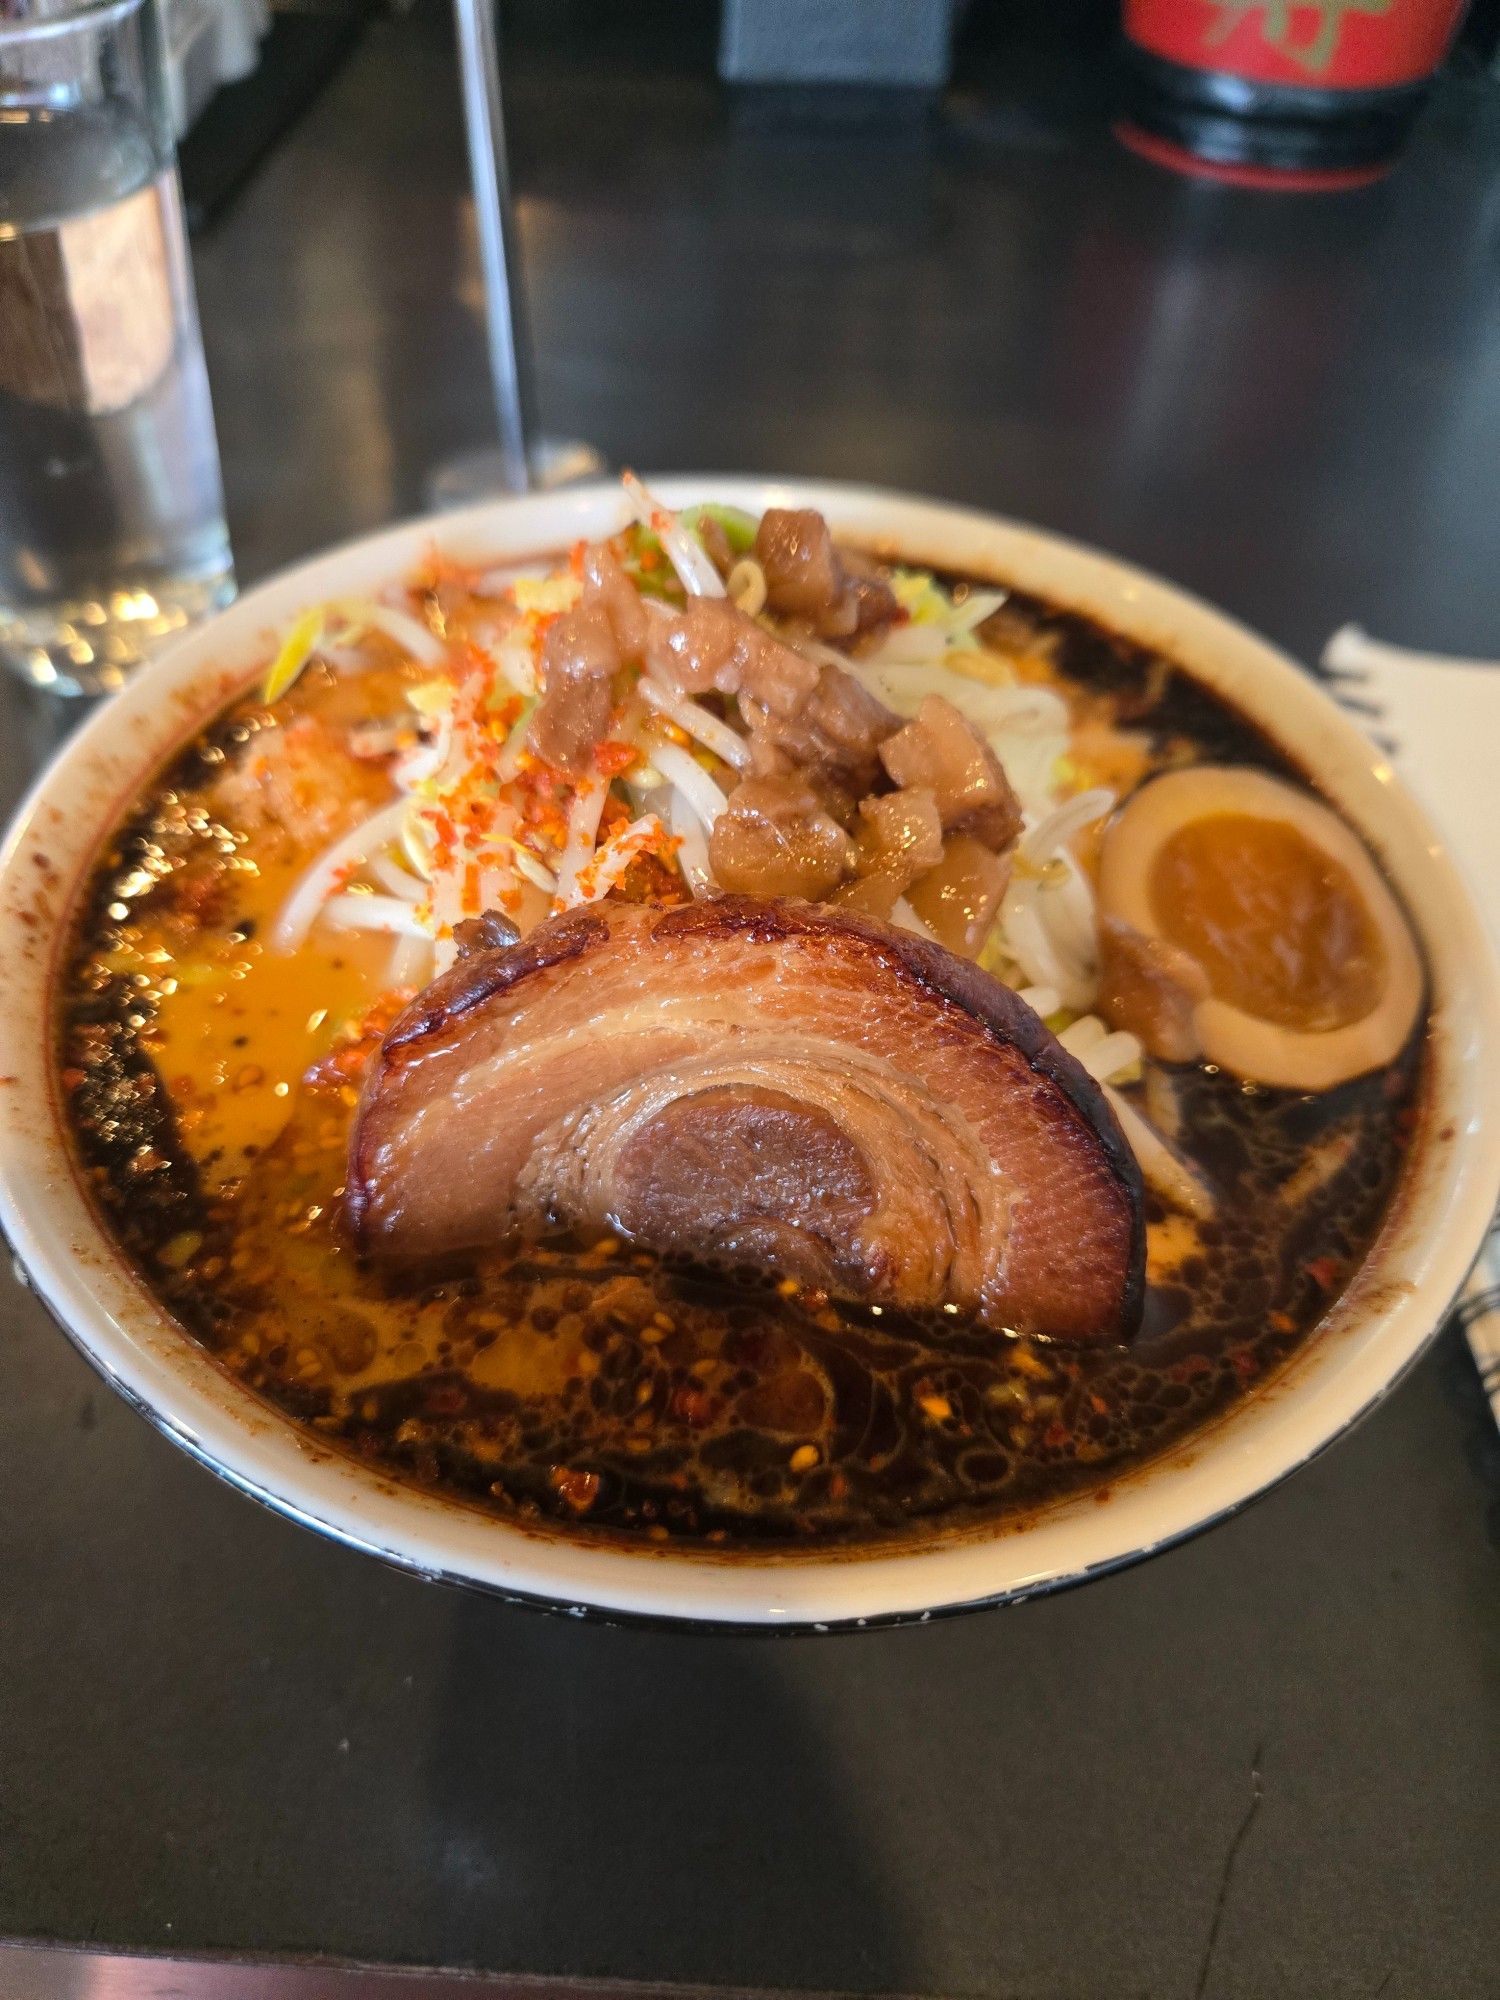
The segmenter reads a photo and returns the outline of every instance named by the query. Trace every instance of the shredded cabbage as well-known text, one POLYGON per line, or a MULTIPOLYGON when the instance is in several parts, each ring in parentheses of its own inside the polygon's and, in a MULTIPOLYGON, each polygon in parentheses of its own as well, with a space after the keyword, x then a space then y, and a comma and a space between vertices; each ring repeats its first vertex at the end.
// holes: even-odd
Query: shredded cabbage
POLYGON ((327 650, 334 654, 356 643, 370 630, 379 630, 420 663, 435 668, 443 665, 447 647, 414 616, 397 608, 364 599, 332 601, 304 612, 292 623, 262 684, 262 698, 272 704, 288 692, 327 638, 327 650))
POLYGON ((678 517, 683 526, 697 535, 704 517, 714 520, 723 531, 732 552, 738 556, 748 555, 754 548, 758 527, 757 518, 741 509, 719 503, 705 502, 684 509, 678 517))
POLYGON ((289 629, 263 683, 262 696, 265 702, 273 703, 280 699, 298 679, 318 648, 324 632, 324 613, 320 606, 299 615, 289 629))
POLYGON ((523 576, 517 578, 511 588, 516 606, 521 612, 554 615, 566 611, 576 604, 582 592, 582 582, 568 571, 539 577, 523 576))

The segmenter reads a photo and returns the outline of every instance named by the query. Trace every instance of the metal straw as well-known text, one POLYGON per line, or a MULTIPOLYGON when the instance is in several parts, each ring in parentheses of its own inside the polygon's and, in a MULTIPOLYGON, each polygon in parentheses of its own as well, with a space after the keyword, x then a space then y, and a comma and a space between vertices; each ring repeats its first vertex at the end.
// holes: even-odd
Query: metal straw
POLYGON ((531 486, 530 448, 534 435, 531 353, 526 322, 516 229, 510 194, 500 82, 495 0, 454 0, 465 116, 480 256, 485 290, 487 339, 499 427, 499 479, 505 491, 524 492, 531 486))

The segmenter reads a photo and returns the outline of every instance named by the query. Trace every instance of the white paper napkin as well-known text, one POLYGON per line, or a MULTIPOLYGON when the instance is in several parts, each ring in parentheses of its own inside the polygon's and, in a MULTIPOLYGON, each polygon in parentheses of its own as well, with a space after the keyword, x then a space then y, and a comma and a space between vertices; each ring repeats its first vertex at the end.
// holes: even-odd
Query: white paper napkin
MULTIPOLYGON (((1341 701, 1364 719, 1371 735, 1385 747, 1406 783, 1428 809, 1469 881, 1495 941, 1500 944, 1500 814, 1494 786, 1493 761, 1500 744, 1500 662, 1464 661, 1374 642, 1356 626, 1345 626, 1329 640, 1322 665, 1334 676, 1341 701)), ((1500 1222, 1498 1218, 1457 1310, 1498 1423, 1500 1419, 1500 1222)))

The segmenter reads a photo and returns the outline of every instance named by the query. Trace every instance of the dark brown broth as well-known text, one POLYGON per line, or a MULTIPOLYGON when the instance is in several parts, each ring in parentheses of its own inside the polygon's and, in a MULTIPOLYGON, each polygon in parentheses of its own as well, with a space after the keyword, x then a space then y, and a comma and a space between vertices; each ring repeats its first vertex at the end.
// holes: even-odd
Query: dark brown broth
MULTIPOLYGON (((1151 1287, 1144 1328, 1132 1347, 1089 1354, 1004 1338, 945 1315, 918 1320, 661 1262, 622 1244, 553 1240, 401 1280, 359 1266, 340 1232, 336 1202, 348 1108, 338 1097, 307 1091, 286 1130, 231 1198, 207 1199, 148 1050, 150 995, 104 966, 120 934, 111 909, 144 851, 201 866, 210 834, 183 824, 182 805, 237 742, 233 717, 186 758, 121 836, 89 895, 61 1008, 62 1055, 82 1160, 113 1230, 178 1317, 252 1389, 360 1458, 517 1519, 658 1540, 772 1544, 883 1539, 944 1521, 978 1522, 1111 1477, 1207 1418, 1275 1369, 1298 1345, 1357 1267, 1377 1227, 1399 1164, 1421 1055, 1416 1043, 1396 1066, 1318 1098, 1260 1089, 1203 1068, 1176 1074, 1191 1149, 1222 1194, 1221 1216, 1171 1282, 1151 1287), (411 1323, 426 1359, 402 1380, 362 1381, 377 1328, 395 1313, 411 1323), (1318 1148, 1339 1163, 1288 1210, 1277 1194, 1318 1148), (546 1386, 529 1393, 490 1378, 513 1354, 546 1386)), ((1075 615, 1013 597, 1000 617, 1042 639, 1070 680, 1140 707, 1138 725, 1216 759, 1290 770, 1274 745, 1178 669, 1075 615)), ((208 919, 233 929, 233 901, 208 919)))

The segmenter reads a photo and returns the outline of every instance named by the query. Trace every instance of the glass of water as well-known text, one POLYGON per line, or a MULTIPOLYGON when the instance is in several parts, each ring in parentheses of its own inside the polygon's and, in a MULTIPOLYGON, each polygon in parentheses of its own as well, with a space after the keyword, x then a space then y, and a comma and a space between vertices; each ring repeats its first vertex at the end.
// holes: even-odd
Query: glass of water
POLYGON ((194 302, 169 110, 158 0, 0 0, 0 660, 33 683, 68 692, 96 693, 118 686, 165 638, 234 595, 211 405, 194 302))

